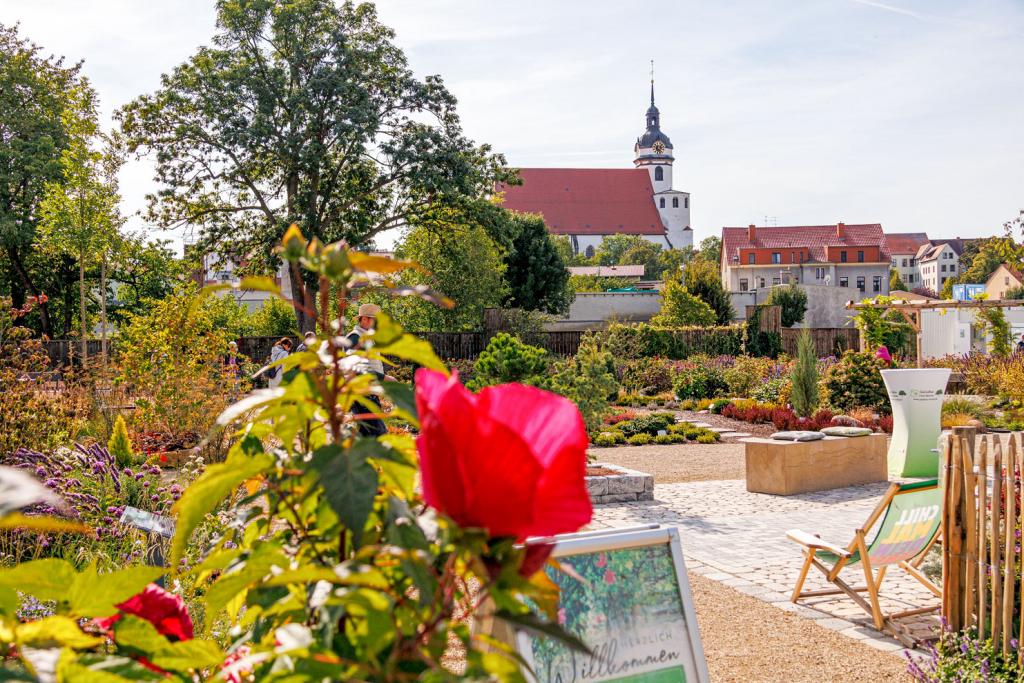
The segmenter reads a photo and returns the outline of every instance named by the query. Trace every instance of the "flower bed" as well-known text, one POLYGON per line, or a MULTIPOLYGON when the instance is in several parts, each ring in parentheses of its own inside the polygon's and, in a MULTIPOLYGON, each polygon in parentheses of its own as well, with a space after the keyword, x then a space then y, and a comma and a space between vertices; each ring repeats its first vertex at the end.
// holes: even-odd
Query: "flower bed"
POLYGON ((677 423, 674 413, 662 413, 638 415, 631 413, 620 413, 605 419, 606 426, 592 439, 592 446, 607 447, 626 445, 635 446, 656 444, 660 445, 679 444, 693 441, 704 444, 715 443, 720 440, 719 434, 714 431, 687 423, 677 423))

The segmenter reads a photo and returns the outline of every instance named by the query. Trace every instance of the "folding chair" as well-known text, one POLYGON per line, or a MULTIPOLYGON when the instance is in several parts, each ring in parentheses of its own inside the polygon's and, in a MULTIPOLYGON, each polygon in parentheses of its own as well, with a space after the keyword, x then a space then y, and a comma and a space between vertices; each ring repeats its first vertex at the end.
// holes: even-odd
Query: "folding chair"
POLYGON ((856 530, 854 539, 845 547, 827 542, 815 535, 799 530, 789 530, 786 537, 802 545, 806 558, 796 583, 791 599, 794 603, 803 597, 846 594, 871 615, 875 627, 881 631, 887 623, 899 618, 933 611, 940 606, 921 608, 885 615, 879 606, 879 591, 889 565, 896 565, 920 582, 937 597, 941 598, 941 590, 918 569, 929 549, 938 541, 941 524, 942 492, 937 479, 907 483, 893 483, 861 528, 856 530), (803 591, 803 586, 811 566, 819 569, 836 589, 803 591), (866 582, 865 586, 853 587, 839 577, 841 569, 861 564, 866 582), (869 542, 868 535, 880 518, 881 522, 873 539, 869 542), (858 593, 867 591, 870 602, 858 593))

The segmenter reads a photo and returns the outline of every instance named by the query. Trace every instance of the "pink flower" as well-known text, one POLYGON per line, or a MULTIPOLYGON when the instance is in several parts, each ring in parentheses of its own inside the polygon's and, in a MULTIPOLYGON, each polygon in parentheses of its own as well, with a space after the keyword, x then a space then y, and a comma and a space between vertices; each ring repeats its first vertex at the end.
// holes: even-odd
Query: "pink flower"
POLYGON ((609 569, 605 571, 603 579, 606 584, 611 585, 615 583, 616 579, 616 574, 611 570, 609 569))
POLYGON ((516 384, 488 387, 475 395, 463 387, 454 373, 451 377, 422 368, 416 372, 416 400, 421 426, 417 447, 420 456, 423 492, 426 502, 463 527, 484 528, 493 537, 511 536, 521 541, 529 536, 543 536, 575 531, 590 521, 593 511, 585 483, 587 434, 578 410, 573 403, 555 394, 516 384))
POLYGON ((880 346, 876 352, 875 357, 882 360, 888 364, 892 364, 892 358, 886 346, 880 346))
POLYGON ((607 557, 606 553, 600 553, 597 560, 596 565, 599 568, 603 568, 607 566, 607 557))
POLYGON ((567 617, 565 608, 560 608, 557 612, 557 617, 559 625, 565 625, 567 617))

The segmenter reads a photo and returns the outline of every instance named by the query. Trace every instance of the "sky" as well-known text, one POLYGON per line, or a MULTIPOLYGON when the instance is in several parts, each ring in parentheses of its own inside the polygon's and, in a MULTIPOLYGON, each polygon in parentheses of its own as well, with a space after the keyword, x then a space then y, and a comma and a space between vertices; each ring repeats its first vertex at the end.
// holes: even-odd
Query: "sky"
MULTIPOLYGON (((886 232, 927 232, 932 238, 985 236, 1002 233, 1002 225, 1024 209, 1024 3, 1020 0, 765 0, 713 1, 529 0, 500 4, 483 0, 383 0, 376 5, 417 75, 440 74, 458 100, 464 130, 475 141, 489 143, 515 167, 630 167, 648 103, 650 60, 655 60, 655 86, 662 127, 674 143, 676 189, 690 192, 695 241, 718 234, 725 225, 881 223, 886 232)), ((186 59, 214 34, 214 0, 139 1, 135 0, 0 0, 0 23, 21 22, 22 33, 51 52, 84 62, 84 71, 99 92, 104 118, 134 97, 158 88, 160 75, 186 59)), ((144 206, 144 194, 157 190, 150 162, 131 160, 120 176, 125 212, 132 215, 144 206)), ((147 228, 141 217, 132 216, 129 226, 147 228)))

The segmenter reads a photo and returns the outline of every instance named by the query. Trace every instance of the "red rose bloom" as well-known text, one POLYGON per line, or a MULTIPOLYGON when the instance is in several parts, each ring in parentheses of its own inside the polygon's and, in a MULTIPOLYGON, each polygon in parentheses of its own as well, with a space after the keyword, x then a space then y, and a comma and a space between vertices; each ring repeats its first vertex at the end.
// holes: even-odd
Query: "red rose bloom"
POLYGON ((121 612, 110 617, 96 620, 96 626, 105 631, 109 631, 124 614, 130 614, 149 621, 159 633, 172 639, 189 640, 193 638, 193 624, 182 599, 151 582, 143 591, 117 606, 121 612))
POLYGON ((585 482, 587 435, 580 413, 573 403, 557 395, 531 387, 514 384, 489 387, 475 395, 463 387, 455 374, 450 377, 422 368, 416 372, 416 400, 421 426, 417 447, 420 456, 423 492, 426 502, 462 526, 484 528, 492 536, 512 536, 521 541, 529 536, 542 536, 576 531, 591 520, 592 508, 585 482))

